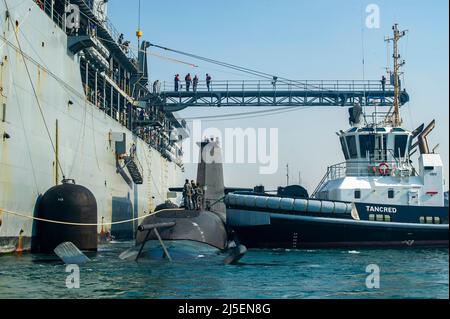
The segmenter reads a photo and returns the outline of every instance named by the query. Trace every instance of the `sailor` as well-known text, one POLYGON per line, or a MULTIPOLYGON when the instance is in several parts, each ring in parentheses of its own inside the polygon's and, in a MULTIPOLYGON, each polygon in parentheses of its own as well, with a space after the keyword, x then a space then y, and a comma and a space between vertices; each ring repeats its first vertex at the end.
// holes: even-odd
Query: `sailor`
POLYGON ((386 83, 386 78, 383 74, 381 81, 382 89, 383 93, 385 91, 386 83))
POLYGON ((123 47, 124 50, 126 54, 128 54, 130 46, 130 40, 129 42, 128 40, 124 42, 122 47, 123 47))
POLYGON ((185 182, 183 189, 183 197, 185 210, 190 210, 191 208, 192 189, 188 179, 186 179, 185 182))
POLYGON ((154 81, 153 86, 153 93, 155 94, 159 94, 159 90, 160 86, 159 80, 155 80, 157 81, 154 81))
POLYGON ((123 33, 121 33, 118 39, 118 44, 121 45, 124 39, 124 37, 123 33))
POLYGON ((208 92, 210 91, 210 87, 212 79, 210 75, 208 74, 206 74, 206 83, 208 92))
POLYGON ((179 86, 180 78, 179 74, 176 74, 174 79, 175 89, 174 87, 175 92, 178 92, 179 90, 179 86))
POLYGON ((189 92, 190 88, 190 87, 192 80, 190 73, 188 73, 185 78, 186 86, 186 91, 189 92))
POLYGON ((191 187, 192 191, 191 202, 191 208, 195 210, 197 209, 197 197, 196 188, 196 184, 193 179, 192 181, 191 179, 191 187))
POLYGON ((277 76, 273 76, 273 79, 271 83, 273 87, 274 92, 276 90, 276 86, 278 79, 278 77, 277 76))
POLYGON ((137 144, 133 143, 130 149, 130 156, 133 160, 136 154, 136 145, 137 144))
POLYGON ((193 80, 193 91, 196 92, 197 92, 197 90, 199 79, 197 75, 196 74, 193 80))
POLYGON ((198 210, 202 210, 203 206, 203 189, 202 189, 200 184, 198 182, 196 185, 195 192, 196 196, 197 208, 198 210))

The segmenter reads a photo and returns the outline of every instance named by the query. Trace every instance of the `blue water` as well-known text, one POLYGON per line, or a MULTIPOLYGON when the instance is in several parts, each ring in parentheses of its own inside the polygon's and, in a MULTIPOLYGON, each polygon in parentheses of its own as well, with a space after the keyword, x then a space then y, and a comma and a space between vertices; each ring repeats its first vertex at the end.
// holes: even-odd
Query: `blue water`
POLYGON ((66 288, 66 266, 49 256, 26 254, 19 256, 13 255, 0 257, 0 298, 262 298, 449 298, 449 249, 350 250, 261 250, 249 251, 238 265, 221 265, 221 258, 199 258, 171 263, 159 260, 142 260, 138 263, 119 260, 118 255, 130 246, 130 243, 113 243, 102 247, 98 253, 91 256, 92 261, 80 267, 80 289, 70 289, 66 288), (373 263, 380 267, 380 289, 370 289, 366 288, 366 266, 373 263))

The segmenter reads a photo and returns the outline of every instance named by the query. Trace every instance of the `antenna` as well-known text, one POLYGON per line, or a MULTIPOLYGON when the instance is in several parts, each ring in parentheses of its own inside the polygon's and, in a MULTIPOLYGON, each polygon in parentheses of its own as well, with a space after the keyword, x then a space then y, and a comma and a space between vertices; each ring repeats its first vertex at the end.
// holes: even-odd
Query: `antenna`
POLYGON ((362 64, 362 68, 363 86, 364 90, 363 95, 363 100, 361 104, 362 111, 364 118, 365 123, 367 124, 366 112, 367 100, 366 86, 365 79, 366 79, 365 72, 366 72, 365 67, 365 31, 364 33, 365 25, 363 7, 361 3, 361 44, 362 64))
POLYGON ((393 126, 398 127, 402 125, 402 120, 400 114, 399 106, 400 86, 399 76, 400 72, 399 73, 400 68, 404 66, 405 61, 400 61, 401 56, 398 52, 398 42, 402 37, 406 35, 407 31, 399 31, 397 22, 392 28, 393 32, 393 38, 386 38, 385 41, 389 42, 393 41, 393 59, 394 61, 393 72, 392 72, 394 80, 394 111, 391 119, 393 126))
POLYGON ((287 186, 289 186, 289 164, 287 164, 286 167, 286 174, 287 182, 287 186))
POLYGON ((141 0, 138 0, 138 27, 136 33, 136 34, 138 41, 138 52, 140 49, 140 38, 142 37, 143 33, 141 30, 141 0))

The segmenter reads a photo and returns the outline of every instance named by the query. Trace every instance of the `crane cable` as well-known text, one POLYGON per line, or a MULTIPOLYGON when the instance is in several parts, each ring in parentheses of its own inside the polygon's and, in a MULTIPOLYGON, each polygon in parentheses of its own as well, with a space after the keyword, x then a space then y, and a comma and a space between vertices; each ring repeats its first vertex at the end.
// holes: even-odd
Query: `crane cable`
MULTIPOLYGON (((277 76, 263 72, 239 66, 225 62, 220 61, 204 57, 194 54, 174 49, 169 48, 152 43, 148 43, 153 47, 178 54, 183 55, 210 63, 218 65, 245 73, 260 77, 266 79, 275 81, 279 81, 285 84, 290 84, 294 86, 300 86, 305 87, 307 86, 323 90, 322 88, 312 85, 298 81, 291 80, 286 78, 277 76)), ((328 89, 323 91, 329 91, 328 89)))

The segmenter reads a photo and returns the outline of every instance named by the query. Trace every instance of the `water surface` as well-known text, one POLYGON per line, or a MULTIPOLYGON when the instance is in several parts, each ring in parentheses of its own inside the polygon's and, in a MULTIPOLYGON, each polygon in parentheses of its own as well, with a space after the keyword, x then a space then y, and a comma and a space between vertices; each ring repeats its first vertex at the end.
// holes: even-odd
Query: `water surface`
POLYGON ((117 257, 121 252, 130 247, 131 243, 114 243, 101 247, 98 253, 91 256, 92 261, 80 267, 80 289, 70 289, 66 288, 66 266, 51 256, 27 254, 20 256, 12 255, 0 257, 0 298, 214 298, 449 298, 449 249, 423 249, 317 250, 250 250, 238 265, 222 265, 219 258, 202 258, 172 262, 158 260, 122 261, 117 257), (376 264, 380 269, 380 289, 370 289, 366 288, 366 267, 371 264, 376 264))

